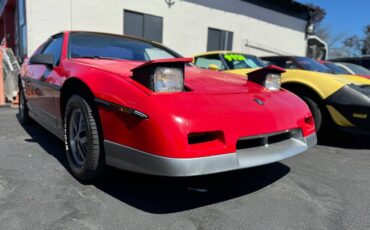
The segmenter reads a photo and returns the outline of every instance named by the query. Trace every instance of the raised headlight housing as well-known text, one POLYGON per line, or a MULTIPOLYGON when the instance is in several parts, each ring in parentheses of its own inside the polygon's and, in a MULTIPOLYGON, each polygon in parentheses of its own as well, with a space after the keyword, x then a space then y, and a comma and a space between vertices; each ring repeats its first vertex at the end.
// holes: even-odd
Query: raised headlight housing
POLYGON ((184 72, 185 64, 192 61, 192 58, 175 58, 173 59, 167 59, 155 60, 147 62, 133 69, 132 68, 133 75, 133 79, 143 85, 149 89, 154 92, 180 92, 184 91, 184 72))
POLYGON ((271 65, 264 68, 259 69, 252 72, 248 73, 248 80, 256 83, 272 91, 277 91, 281 89, 281 74, 286 70, 279 67, 271 65))

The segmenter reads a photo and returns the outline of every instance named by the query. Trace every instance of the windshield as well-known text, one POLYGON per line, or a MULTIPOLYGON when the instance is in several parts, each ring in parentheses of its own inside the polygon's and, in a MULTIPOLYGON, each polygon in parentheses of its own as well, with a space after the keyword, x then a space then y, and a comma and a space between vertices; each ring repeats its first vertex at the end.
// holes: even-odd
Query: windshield
POLYGON ((329 62, 325 62, 324 65, 330 69, 334 74, 340 74, 351 75, 351 73, 339 66, 334 63, 329 62))
POLYGON ((310 58, 302 57, 295 57, 295 60, 302 69, 312 71, 327 73, 332 73, 332 72, 329 68, 310 58))
POLYGON ((370 77, 370 71, 363 67, 355 64, 347 63, 339 63, 347 67, 352 70, 355 74, 360 75, 369 75, 370 77))
POLYGON ((92 33, 77 32, 75 33, 71 33, 70 39, 69 52, 71 58, 96 58, 121 59, 139 61, 147 61, 159 59, 174 58, 182 57, 176 53, 158 44, 142 41, 142 40, 115 35, 92 33))
POLYGON ((234 69, 253 68, 258 68, 265 67, 266 65, 264 62, 257 57, 250 55, 243 54, 237 53, 226 53, 228 54, 223 54, 224 59, 227 65, 230 69, 234 69))

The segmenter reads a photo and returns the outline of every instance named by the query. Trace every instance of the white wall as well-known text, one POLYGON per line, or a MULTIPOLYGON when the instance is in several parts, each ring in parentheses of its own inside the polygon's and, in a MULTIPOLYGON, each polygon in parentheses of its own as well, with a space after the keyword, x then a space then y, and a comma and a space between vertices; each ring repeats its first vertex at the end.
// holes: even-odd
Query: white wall
MULTIPOLYGON (((167 46, 186 56, 206 51, 208 27, 216 28, 234 32, 233 47, 234 51, 246 52, 257 55, 269 55, 277 53, 299 55, 305 55, 306 45, 305 36, 303 32, 283 27, 242 15, 227 12, 210 8, 184 1, 175 0, 175 4, 170 7, 162 0, 31 0, 27 2, 28 53, 31 54, 46 38, 55 33, 65 30, 86 30, 123 34, 123 9, 130 10, 163 17, 163 43, 167 46), (262 50, 244 46, 246 42, 266 49, 262 50), (273 50, 271 52, 265 50, 273 50)), ((273 13, 285 20, 296 20, 300 27, 305 28, 305 21, 260 7, 261 13, 273 13)))

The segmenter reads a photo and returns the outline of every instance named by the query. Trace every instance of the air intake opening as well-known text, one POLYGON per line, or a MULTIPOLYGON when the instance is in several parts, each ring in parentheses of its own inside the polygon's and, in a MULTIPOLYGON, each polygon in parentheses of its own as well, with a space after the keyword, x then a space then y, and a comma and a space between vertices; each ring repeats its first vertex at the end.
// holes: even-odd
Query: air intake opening
POLYGON ((291 138, 292 137, 292 133, 290 132, 286 132, 288 133, 284 133, 276 135, 275 135, 268 137, 268 144, 272 144, 284 141, 291 138))
POLYGON ((242 139, 238 140, 236 146, 236 150, 251 148, 260 147, 277 143, 282 142, 291 138, 292 138, 293 134, 292 132, 284 132, 284 133, 268 135, 264 136, 258 136, 254 138, 242 139))
POLYGON ((190 133, 188 136, 188 143, 191 144, 196 144, 210 142, 217 140, 222 140, 223 138, 223 133, 220 131, 215 131, 213 132, 206 132, 190 133))

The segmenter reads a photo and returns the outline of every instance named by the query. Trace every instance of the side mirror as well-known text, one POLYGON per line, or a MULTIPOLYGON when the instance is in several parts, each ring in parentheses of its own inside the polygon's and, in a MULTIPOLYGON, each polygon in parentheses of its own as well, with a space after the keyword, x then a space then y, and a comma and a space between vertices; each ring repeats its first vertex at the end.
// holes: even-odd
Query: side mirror
POLYGON ((44 65, 51 69, 53 68, 54 64, 54 56, 51 54, 36 54, 30 58, 29 64, 39 64, 44 65))
POLYGON ((218 66, 215 64, 209 64, 208 69, 210 70, 214 70, 215 71, 219 70, 218 66))

